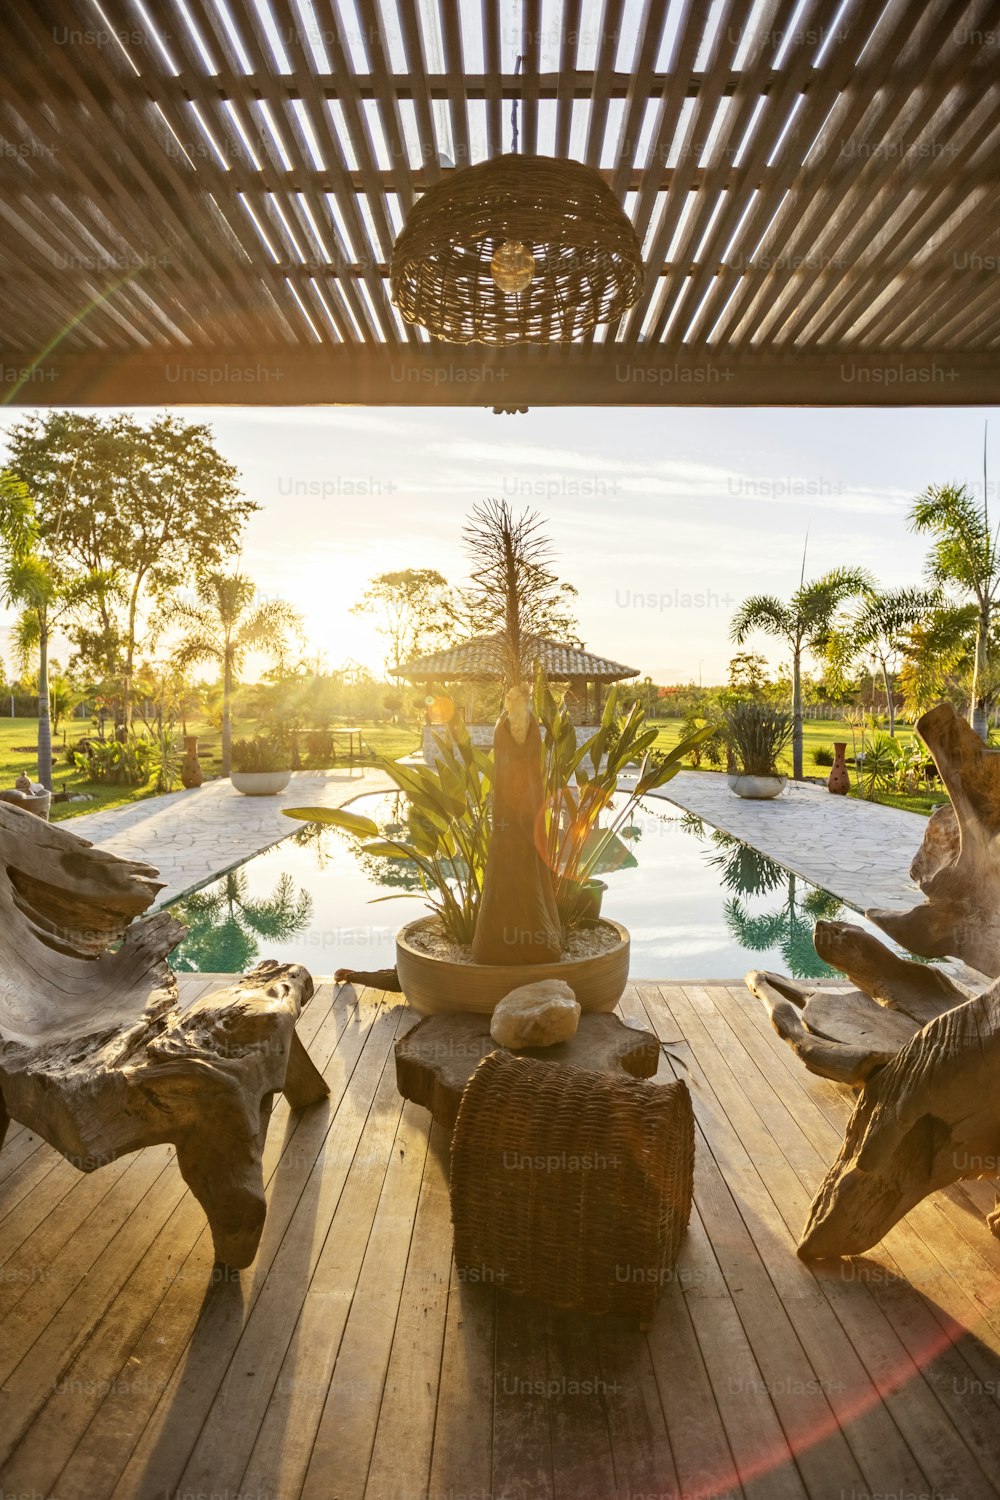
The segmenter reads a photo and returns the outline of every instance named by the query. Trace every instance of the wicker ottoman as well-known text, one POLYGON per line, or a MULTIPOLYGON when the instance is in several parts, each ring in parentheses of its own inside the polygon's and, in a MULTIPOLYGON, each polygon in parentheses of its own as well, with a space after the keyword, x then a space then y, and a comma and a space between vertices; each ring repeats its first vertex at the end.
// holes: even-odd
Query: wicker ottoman
POLYGON ((690 1094, 682 1080, 664 1084, 612 1077, 497 1050, 482 1060, 465 1089, 452 1139, 451 1204, 458 1274, 522 1295, 596 1315, 615 1314, 650 1322, 689 1221, 693 1193, 694 1135, 690 1094))

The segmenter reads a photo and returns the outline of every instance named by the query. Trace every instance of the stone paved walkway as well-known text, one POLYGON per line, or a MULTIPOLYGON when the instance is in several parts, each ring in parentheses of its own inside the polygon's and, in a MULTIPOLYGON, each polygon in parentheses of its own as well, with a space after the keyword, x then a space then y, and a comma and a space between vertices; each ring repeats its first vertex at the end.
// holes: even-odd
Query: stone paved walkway
POLYGON ((926 827, 926 819, 919 814, 831 794, 823 787, 808 783, 789 782, 781 796, 771 801, 742 800, 730 791, 724 773, 681 772, 656 794, 746 842, 815 885, 830 891, 857 910, 910 907, 923 896, 907 874, 926 827))
POLYGON ((340 806, 358 796, 392 789, 386 774, 372 767, 346 769, 296 772, 286 792, 274 797, 246 797, 235 791, 228 780, 211 780, 196 790, 179 792, 73 818, 64 827, 122 857, 148 862, 158 868, 164 884, 154 911, 290 835, 298 825, 283 816, 282 808, 300 806, 340 806))

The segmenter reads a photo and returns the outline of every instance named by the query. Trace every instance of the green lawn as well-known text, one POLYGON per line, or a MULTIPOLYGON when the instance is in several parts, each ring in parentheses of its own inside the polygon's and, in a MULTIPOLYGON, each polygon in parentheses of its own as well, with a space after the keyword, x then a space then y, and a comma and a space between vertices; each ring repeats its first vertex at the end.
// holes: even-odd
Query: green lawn
MULTIPOLYGON (((66 761, 60 732, 55 744, 54 789, 85 793, 88 801, 53 804, 52 813, 54 822, 103 808, 127 804, 154 795, 151 788, 116 787, 90 783, 66 761)), ((0 787, 10 787, 21 772, 36 776, 37 762, 34 747, 37 734, 36 719, 0 719, 0 787)), ((418 750, 422 732, 415 726, 368 722, 361 725, 365 746, 382 758, 395 759, 418 750)), ((827 768, 815 765, 812 752, 819 746, 832 747, 834 740, 846 740, 850 756, 851 738, 849 726, 833 721, 806 721, 804 726, 805 776, 826 778, 827 768)), ((199 736, 199 752, 206 778, 218 777, 221 751, 219 730, 204 722, 192 722, 188 729, 199 736)), ((941 791, 918 795, 892 794, 879 799, 888 804, 927 815, 948 798, 941 791)), ((657 748, 670 749, 682 738, 680 719, 653 721, 658 730, 657 748)), ((89 720, 72 720, 68 729, 70 743, 92 732, 89 720)), ((234 728, 235 737, 254 735, 258 725, 252 721, 239 721, 234 728)), ((914 737, 911 729, 902 726, 897 734, 904 743, 914 737)), ((790 750, 782 761, 782 770, 791 775, 790 750)))
MULTIPOLYGON (((91 783, 69 763, 63 748, 63 729, 54 740, 53 788, 86 794, 89 801, 53 803, 52 820, 57 821, 100 809, 127 804, 154 795, 152 788, 117 787, 91 783)), ((37 719, 0 719, 0 787, 11 787, 22 772, 37 777, 37 719)), ((394 760, 419 748, 421 737, 419 729, 412 726, 361 722, 364 745, 378 756, 394 760)), ((205 722, 191 722, 189 732, 199 735, 199 754, 206 779, 219 776, 221 754, 221 733, 205 722)), ((68 727, 69 744, 94 731, 88 720, 71 720, 68 727)), ((234 727, 234 737, 253 736, 258 726, 252 721, 238 721, 234 727)), ((303 761, 307 769, 309 762, 303 748, 303 761)), ((344 748, 338 743, 338 755, 344 748)))

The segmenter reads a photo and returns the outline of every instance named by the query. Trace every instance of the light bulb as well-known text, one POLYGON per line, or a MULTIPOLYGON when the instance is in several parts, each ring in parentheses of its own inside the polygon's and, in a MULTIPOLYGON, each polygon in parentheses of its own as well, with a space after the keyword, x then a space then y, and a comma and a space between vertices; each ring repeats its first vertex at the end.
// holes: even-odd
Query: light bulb
POLYGON ((533 280, 535 260, 531 251, 521 241, 509 240, 504 242, 495 250, 490 263, 491 274, 495 284, 502 292, 509 295, 525 291, 533 280))

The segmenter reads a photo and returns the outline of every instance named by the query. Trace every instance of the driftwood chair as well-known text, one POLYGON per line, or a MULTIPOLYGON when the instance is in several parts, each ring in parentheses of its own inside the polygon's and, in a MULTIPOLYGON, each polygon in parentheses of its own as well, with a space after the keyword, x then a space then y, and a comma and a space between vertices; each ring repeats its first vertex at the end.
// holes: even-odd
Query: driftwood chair
POLYGON ((283 1091, 294 1109, 319 1101, 329 1091, 295 1033, 296 1018, 313 993, 311 976, 301 967, 264 963, 248 975, 182 1009, 166 956, 187 930, 166 912, 138 920, 160 889, 155 868, 117 858, 11 804, 0 802, 0 1149, 10 1118, 35 1131, 82 1171, 91 1171, 145 1145, 174 1143, 180 1172, 207 1213, 218 1262, 237 1269, 251 1264, 260 1240, 266 1211, 261 1158, 274 1093, 283 1091))
MULTIPOLYGON (((818 922, 814 938, 819 955, 842 971, 854 988, 844 994, 818 989, 772 973, 753 971, 746 977, 749 988, 768 1008, 773 1026, 812 1072, 859 1088, 858 1097, 840 1153, 817 1194, 798 1250, 805 1259, 858 1254, 876 1244, 910 1209, 932 1192, 963 1179, 1000 1176, 1000 842, 1000 753, 989 750, 948 704, 940 704, 917 722, 917 729, 932 753, 952 803, 932 818, 910 872, 927 899, 906 913, 871 910, 866 915, 896 940, 923 957, 955 956, 976 967, 963 984, 933 966, 902 958, 861 928, 843 923, 818 922)), ((986 1218, 991 1231, 1000 1238, 1000 1207, 986 1218)))

